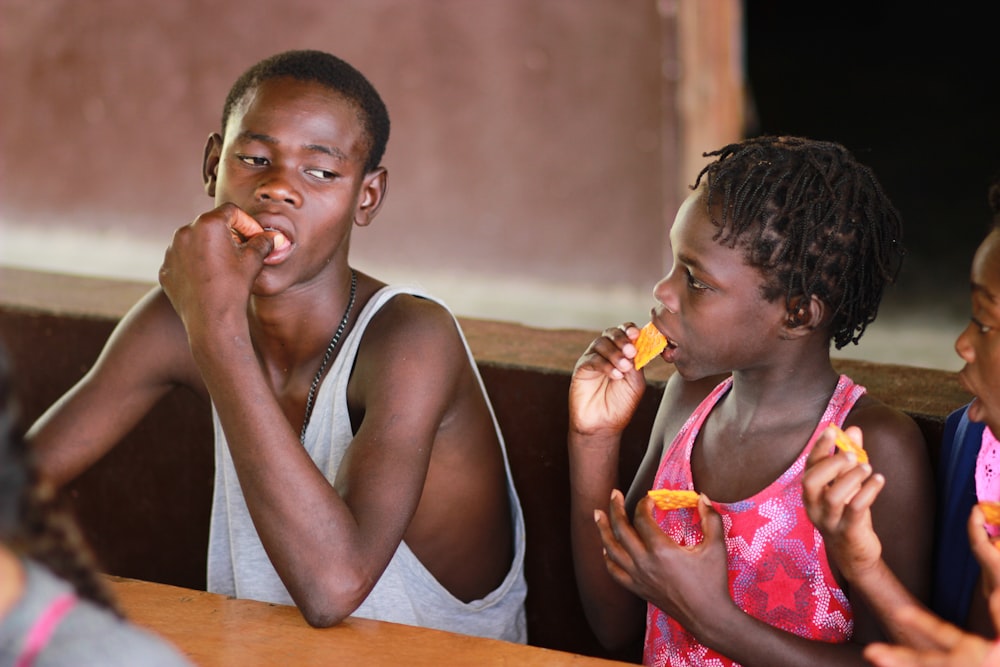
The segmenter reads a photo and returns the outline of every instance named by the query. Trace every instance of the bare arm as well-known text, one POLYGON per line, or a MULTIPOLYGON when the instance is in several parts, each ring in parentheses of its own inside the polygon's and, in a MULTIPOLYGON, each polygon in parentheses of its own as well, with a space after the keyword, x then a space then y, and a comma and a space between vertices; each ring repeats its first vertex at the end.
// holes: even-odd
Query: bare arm
POLYGON ((200 379, 191 357, 183 327, 162 291, 156 287, 135 305, 116 327, 95 364, 85 376, 42 415, 30 428, 27 438, 37 452, 41 473, 58 486, 75 478, 115 446, 171 387, 184 384, 199 390, 200 379))
POLYGON ((403 538, 419 502, 436 436, 453 395, 458 371, 455 352, 458 337, 444 335, 443 323, 454 330, 449 318, 426 317, 433 306, 388 304, 378 318, 393 321, 382 328, 382 336, 370 326, 363 344, 379 350, 361 354, 352 381, 363 393, 364 417, 332 486, 299 443, 297 432, 283 414, 252 355, 233 354, 204 360, 202 367, 224 429, 246 502, 258 533, 274 567, 306 619, 315 626, 334 625, 354 611, 375 585, 403 538))
MULTIPOLYGON (((901 647, 878 643, 869 645, 865 651, 865 657, 879 667, 955 666, 978 665, 993 667, 1000 664, 1000 644, 973 633, 966 632, 939 618, 916 603, 898 610, 895 620, 902 628, 903 635, 911 640, 901 647)), ((983 528, 984 517, 980 508, 973 507, 967 525, 968 533, 973 550, 983 569, 992 625, 996 629, 1000 628, 1000 592, 994 586, 1000 575, 1000 553, 983 528)))
MULTIPOLYGON (((908 605, 898 613, 898 621, 904 625, 909 636, 921 636, 928 648, 917 648, 879 643, 873 643, 867 646, 864 653, 867 660, 878 667, 1000 667, 1000 645, 975 634, 968 633, 936 616, 922 607, 908 605)), ((1000 618, 1000 597, 991 597, 990 604, 994 618, 1000 618)))
MULTIPOLYGON (((873 505, 886 486, 886 476, 873 472, 871 465, 859 463, 853 454, 832 454, 832 434, 825 432, 811 453, 803 479, 803 499, 811 518, 823 535, 831 562, 847 581, 853 604, 861 620, 870 623, 865 636, 870 640, 881 638, 872 634, 874 623, 893 641, 924 648, 920 636, 912 636, 908 627, 899 622, 898 612, 907 606, 921 605, 927 590, 930 529, 928 519, 933 508, 929 474, 920 463, 925 454, 913 450, 913 441, 897 440, 895 447, 877 447, 874 434, 868 438, 870 457, 881 464, 892 460, 895 451, 910 452, 907 463, 884 466, 891 476, 910 476, 911 484, 896 484, 896 498, 887 501, 881 514, 882 526, 876 529, 873 505), (903 552, 895 543, 883 553, 883 544, 890 540, 904 539, 896 534, 900 525, 913 533, 903 552), (909 503, 909 511, 902 510, 899 503, 909 503), (887 524, 897 527, 894 532, 887 524), (896 502, 895 512, 890 504, 896 502)), ((860 428, 850 426, 846 431, 853 440, 864 446, 865 438, 860 428)))
MULTIPOLYGON (((865 444, 874 471, 884 476, 885 484, 871 508, 872 528, 882 542, 882 561, 907 591, 924 603, 929 599, 935 493, 929 453, 923 437, 912 418, 875 401, 858 405, 848 418, 847 424, 859 426, 865 434, 865 444)), ((868 607, 867 598, 849 586, 848 590, 855 613, 855 641, 865 643, 883 639, 885 631, 877 613, 868 607)))
POLYGON ((644 601, 616 583, 608 573, 602 553, 603 548, 595 523, 595 510, 606 511, 612 491, 618 484, 621 434, 631 418, 645 389, 644 374, 635 370, 631 360, 636 348, 630 343, 639 333, 633 324, 625 328, 610 329, 594 341, 577 363, 571 383, 569 399, 570 427, 568 436, 571 491, 571 534, 577 583, 589 623, 603 645, 610 648, 622 647, 639 637, 644 626, 644 601))

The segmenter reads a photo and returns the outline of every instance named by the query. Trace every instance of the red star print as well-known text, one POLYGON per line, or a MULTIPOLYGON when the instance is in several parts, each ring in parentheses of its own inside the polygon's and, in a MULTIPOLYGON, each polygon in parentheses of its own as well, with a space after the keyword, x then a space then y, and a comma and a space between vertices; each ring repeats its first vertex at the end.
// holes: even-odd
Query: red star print
POLYGON ((797 608, 795 595, 805 583, 803 580, 794 578, 789 575, 783 564, 779 562, 779 567, 775 570, 774 575, 770 580, 758 582, 757 586, 768 598, 766 611, 770 612, 779 606, 793 611, 797 608))

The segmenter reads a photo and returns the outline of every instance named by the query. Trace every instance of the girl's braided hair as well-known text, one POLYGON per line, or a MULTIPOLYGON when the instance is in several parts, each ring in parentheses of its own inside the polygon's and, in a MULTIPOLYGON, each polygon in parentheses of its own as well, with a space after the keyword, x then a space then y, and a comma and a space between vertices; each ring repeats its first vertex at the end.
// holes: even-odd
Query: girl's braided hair
POLYGON ((91 601, 121 616, 120 610, 98 576, 91 553, 85 544, 72 515, 59 504, 53 488, 39 478, 29 447, 22 434, 16 427, 16 411, 10 385, 9 364, 4 350, 0 347, 0 541, 15 554, 29 559, 48 568, 52 573, 73 585, 78 596, 91 601))
POLYGON ((719 229, 713 238, 732 247, 743 246, 747 263, 760 270, 765 279, 763 295, 769 302, 783 296, 791 313, 798 302, 816 296, 830 308, 829 331, 837 349, 858 341, 868 324, 875 320, 885 285, 895 282, 904 254, 901 218, 870 169, 858 162, 842 145, 800 138, 764 136, 725 146, 704 156, 717 158, 701 170, 691 189, 696 189, 704 178, 707 183, 706 203, 712 223, 719 229))

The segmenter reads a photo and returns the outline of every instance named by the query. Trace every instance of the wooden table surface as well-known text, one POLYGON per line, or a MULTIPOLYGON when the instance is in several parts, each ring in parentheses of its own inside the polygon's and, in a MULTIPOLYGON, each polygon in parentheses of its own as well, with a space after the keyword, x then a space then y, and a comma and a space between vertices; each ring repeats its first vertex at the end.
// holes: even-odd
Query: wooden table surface
POLYGON ((309 626, 295 607, 240 599, 195 590, 107 575, 107 581, 125 613, 132 621, 155 632, 173 643, 199 667, 236 666, 381 665, 404 665, 411 667, 454 665, 541 667, 596 667, 628 664, 541 648, 392 623, 350 618, 333 628, 317 629, 309 626))

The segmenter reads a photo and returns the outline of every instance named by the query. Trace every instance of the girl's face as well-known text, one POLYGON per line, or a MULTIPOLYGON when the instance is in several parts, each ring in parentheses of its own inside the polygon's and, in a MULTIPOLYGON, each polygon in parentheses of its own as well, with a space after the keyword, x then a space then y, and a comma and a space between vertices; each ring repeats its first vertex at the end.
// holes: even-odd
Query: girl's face
POLYGON ((775 344, 781 335, 787 315, 783 300, 767 301, 762 294, 763 277, 759 270, 746 264, 742 246, 730 247, 712 239, 718 229, 712 224, 705 205, 703 186, 688 197, 679 210, 671 232, 673 263, 671 271, 654 287, 654 295, 659 303, 653 315, 656 325, 673 343, 662 356, 686 379, 691 380, 719 373, 748 369, 766 364, 781 346, 775 344))
POLYGON ((974 394, 975 398, 969 410, 969 419, 986 423, 994 434, 1000 433, 1000 229, 994 229, 977 249, 971 268, 971 292, 972 314, 969 324, 956 340, 955 347, 958 354, 967 363, 958 375, 964 387, 974 394))

